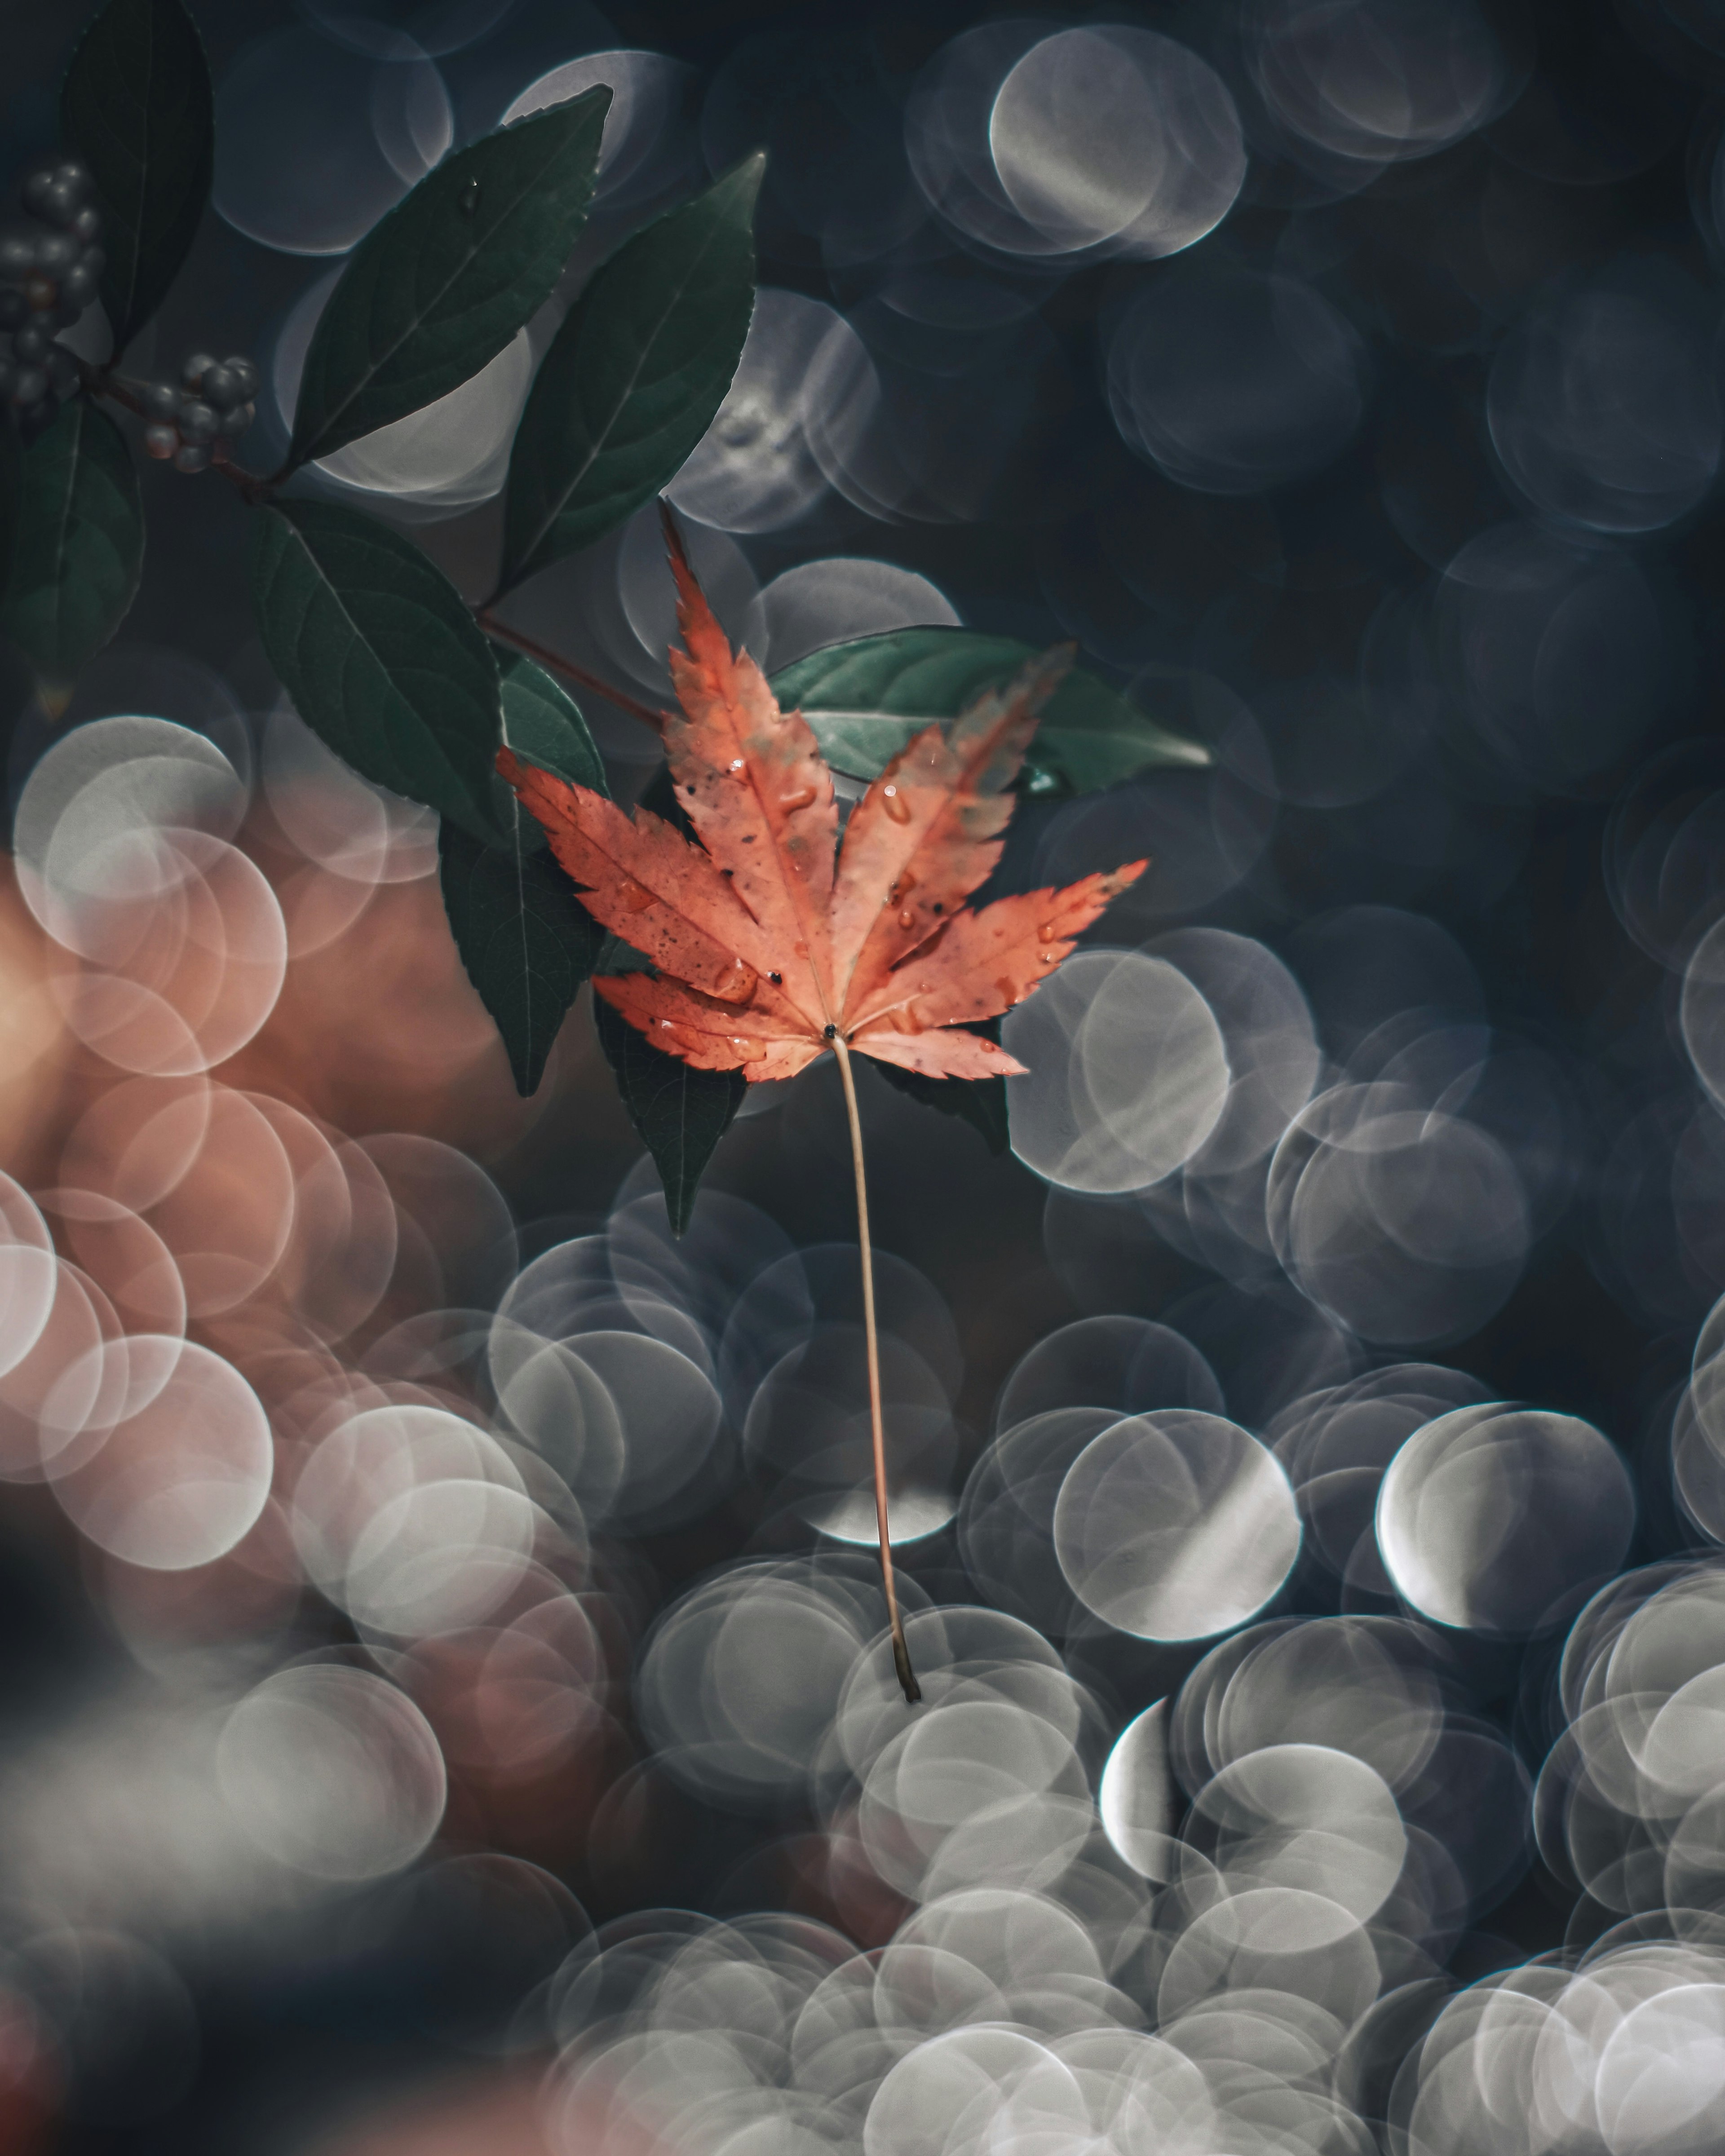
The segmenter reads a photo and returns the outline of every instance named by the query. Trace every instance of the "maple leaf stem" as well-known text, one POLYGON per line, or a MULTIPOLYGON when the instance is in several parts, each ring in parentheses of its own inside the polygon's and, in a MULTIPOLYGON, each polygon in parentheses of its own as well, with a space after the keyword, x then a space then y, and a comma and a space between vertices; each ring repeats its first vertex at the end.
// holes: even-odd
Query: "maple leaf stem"
POLYGON ((562 655, 500 621, 487 606, 475 610, 475 621, 486 634, 514 648, 544 667, 602 696, 624 711, 660 732, 664 715, 562 655))
POLYGON ((911 1662, 896 1597, 888 1524, 888 1495, 876 1321, 864 1148, 850 1053, 843 1035, 834 1034, 832 1044, 838 1056, 847 1111, 855 1182, 871 1429, 875 1503, 882 1578, 890 1623, 896 1671, 908 1704, 919 1702, 922 1696, 911 1662))

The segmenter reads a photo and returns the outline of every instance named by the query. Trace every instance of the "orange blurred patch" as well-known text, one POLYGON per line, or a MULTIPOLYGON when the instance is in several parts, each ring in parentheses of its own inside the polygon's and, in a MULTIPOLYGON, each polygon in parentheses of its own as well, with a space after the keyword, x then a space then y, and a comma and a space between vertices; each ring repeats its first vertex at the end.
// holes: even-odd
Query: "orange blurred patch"
POLYGON ((72 1044, 46 984, 50 967, 49 941, 18 895, 12 860, 0 857, 0 1162, 26 1186, 49 1178, 58 1149, 58 1127, 64 1108, 61 1087, 72 1044))
POLYGON ((435 877, 380 888, 355 924, 326 945, 293 961, 275 1010, 255 1039, 222 1069, 227 1083, 266 1091, 295 1103, 350 1134, 398 1129, 434 1135, 480 1158, 495 1158, 518 1139, 542 1112, 550 1086, 526 1102, 517 1096, 495 1029, 464 973, 444 917, 435 877))

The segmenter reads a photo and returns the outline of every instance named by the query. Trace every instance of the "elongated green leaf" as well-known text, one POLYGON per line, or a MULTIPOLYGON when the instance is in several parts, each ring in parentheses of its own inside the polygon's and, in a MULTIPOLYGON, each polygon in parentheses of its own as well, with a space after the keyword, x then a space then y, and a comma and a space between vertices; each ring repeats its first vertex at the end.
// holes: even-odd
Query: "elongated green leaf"
POLYGON ((668 213, 633 237, 596 273, 562 326, 542 363, 516 434, 509 474, 501 588, 506 589, 619 524, 671 480, 705 434, 732 382, 746 340, 753 301, 752 214, 765 165, 759 152, 732 170, 696 200, 668 213))
MULTIPOLYGON (((568 877, 549 855, 542 829, 501 780, 493 780, 494 817, 507 844, 483 846, 446 819, 439 834, 440 882, 445 910, 463 964, 503 1040, 518 1090, 525 1097, 537 1089, 556 1034, 583 982, 593 973, 605 933, 581 906, 568 877)), ((577 706, 544 670, 517 651, 494 644, 501 685, 503 740, 521 756, 559 777, 608 793, 603 764, 577 706)))
MULTIPOLYGON (((894 1087, 922 1104, 967 1122, 980 1133, 992 1153, 1000 1157, 1009 1150, 1010 1139, 1005 1079, 934 1079, 883 1061, 870 1060, 869 1067, 894 1087)), ((999 1041, 1001 1023, 996 1019, 968 1029, 999 1041)))
POLYGON ((673 1233, 680 1236, 688 1224, 701 1175, 748 1090, 741 1071, 716 1072, 697 1070, 653 1046, 608 1005, 595 997, 593 1007, 598 1035, 631 1122, 652 1156, 660 1176, 673 1233))
POLYGON ((83 397, 75 397, 23 452, 13 571, 0 619, 39 675, 49 684, 64 686, 111 637, 131 605, 141 574, 145 526, 137 477, 127 444, 111 418, 83 397))
POLYGON ((609 793, 603 762, 577 704, 544 669, 520 652, 495 643, 493 646, 501 683, 503 739, 518 755, 554 775, 601 793, 609 793))
POLYGON ((593 971, 603 933, 580 905, 568 878, 546 851, 484 847, 447 819, 439 830, 440 883, 445 910, 463 965, 501 1035, 518 1091, 525 1097, 536 1090, 557 1033, 583 983, 593 971))
POLYGON ((501 351, 550 295, 586 218, 611 90, 602 84, 567 102, 530 116, 477 141, 438 165, 357 246, 320 318, 305 360, 290 459, 295 467, 432 403, 473 376, 501 351))
MULTIPOLYGON (((554 774, 602 793, 609 793, 603 761, 578 708, 549 673, 520 652, 494 639, 490 644, 501 685, 502 742, 523 757, 554 774)), ((546 846, 545 834, 535 819, 523 812, 512 789, 494 770, 490 789, 492 821, 515 850, 536 854, 546 846)))
POLYGON ((254 521, 251 573, 254 608, 264 649, 303 719, 348 764, 374 782, 438 809, 484 844, 502 843, 492 807, 494 766, 501 737, 501 688, 492 649, 454 589, 418 547, 367 516, 333 503, 293 501, 259 511, 254 521))
POLYGON ((189 251, 210 190, 213 148, 213 96, 209 69, 197 27, 181 0, 110 0, 91 21, 73 56, 61 90, 60 113, 62 139, 90 165, 104 219, 101 295, 118 352, 156 311, 189 251))
MULTIPOLYGON (((932 721, 951 719, 983 690, 1009 677, 1033 654, 1033 647, 1014 639, 949 625, 895 630, 828 647, 799 660, 772 677, 772 686, 782 706, 803 709, 832 766, 855 777, 871 779, 914 734, 932 721)), ((1154 766, 1199 767, 1210 761, 1206 749, 1168 732, 1119 693, 1094 676, 1075 669, 1050 698, 1024 767, 1028 791, 1078 793, 1107 785, 1154 766)))

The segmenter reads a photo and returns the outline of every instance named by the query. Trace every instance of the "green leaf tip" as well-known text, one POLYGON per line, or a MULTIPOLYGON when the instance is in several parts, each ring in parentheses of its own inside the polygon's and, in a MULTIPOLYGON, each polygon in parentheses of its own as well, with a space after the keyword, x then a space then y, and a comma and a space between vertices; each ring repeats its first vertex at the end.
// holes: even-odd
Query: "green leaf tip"
POLYGON ((623 244, 590 279, 543 357, 518 428, 509 469, 501 592, 611 531, 667 486, 708 429, 733 381, 747 335, 754 300, 753 211, 766 162, 758 152, 724 175, 701 195, 657 218, 623 244))
POLYGON ((472 377, 504 349, 550 296, 585 222, 594 186, 610 87, 600 84, 568 101, 525 116, 445 158, 373 227, 352 253, 311 336, 295 410, 289 467, 297 468, 437 400, 472 377))
MULTIPOLYGON (((952 718, 982 691, 1004 680, 1035 654, 1034 647, 1013 639, 944 624, 892 630, 824 647, 776 672, 770 685, 783 706, 802 708, 833 767, 870 780, 925 725, 952 718)), ((1203 767, 1211 761, 1208 750, 1162 727, 1117 690, 1076 667, 1065 675, 1048 701, 1026 762, 1024 784, 1030 793, 1078 793, 1104 787, 1153 767, 1203 767)))
POLYGON ((680 1237, 689 1225, 701 1176, 742 1104, 748 1087, 740 1070, 701 1071, 653 1046, 608 1004, 596 997, 593 1006, 597 1034, 631 1122, 654 1159, 663 1184, 667 1211, 674 1235, 680 1237))
POLYGON ((567 878, 546 853, 529 850, 519 842, 507 849, 482 845, 454 823, 445 819, 439 831, 439 886, 456 947, 470 980, 497 1027, 518 1092, 525 1098, 537 1090, 557 1033, 598 957, 603 932, 582 907, 567 878))

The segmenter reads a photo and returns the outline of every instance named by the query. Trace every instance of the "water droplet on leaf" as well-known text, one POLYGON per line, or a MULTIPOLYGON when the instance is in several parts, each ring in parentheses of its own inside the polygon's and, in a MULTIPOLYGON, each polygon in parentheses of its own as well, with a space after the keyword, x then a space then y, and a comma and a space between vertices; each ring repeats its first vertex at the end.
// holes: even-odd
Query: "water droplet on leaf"
POLYGON ((658 902, 655 895, 631 878, 624 877, 619 887, 619 896, 629 912, 637 914, 643 912, 658 902))
POLYGON ((480 201, 480 188, 479 181, 475 178, 468 182, 459 198, 459 208, 463 215, 470 218, 476 214, 480 201))

